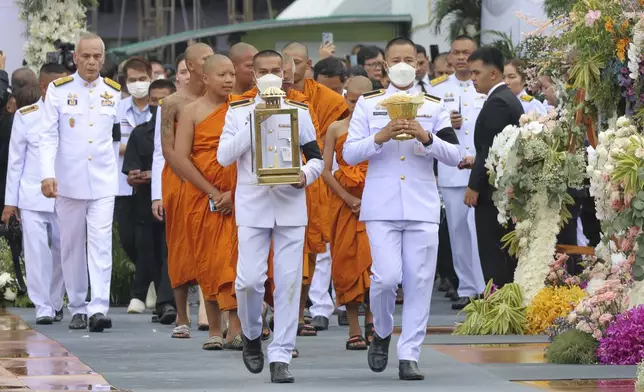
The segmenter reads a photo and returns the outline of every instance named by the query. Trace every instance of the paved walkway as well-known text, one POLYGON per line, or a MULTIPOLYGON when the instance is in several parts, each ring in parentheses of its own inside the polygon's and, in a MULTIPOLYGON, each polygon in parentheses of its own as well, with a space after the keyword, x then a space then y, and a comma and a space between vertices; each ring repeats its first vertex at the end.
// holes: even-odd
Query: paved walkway
MULTIPOLYGON (((408 391, 478 391, 515 392, 547 390, 558 391, 601 391, 620 392, 633 391, 634 366, 559 366, 544 364, 543 355, 546 339, 538 336, 457 337, 446 334, 432 333, 427 336, 419 365, 427 378, 421 382, 402 382, 398 380, 394 341, 392 345, 390 368, 380 374, 373 373, 367 368, 366 353, 345 351, 344 344, 348 336, 347 328, 338 326, 335 317, 329 330, 322 332, 316 337, 298 338, 297 345, 302 356, 292 361, 292 370, 296 378, 295 386, 270 385, 268 367, 259 375, 252 375, 245 370, 239 352, 208 352, 200 349, 208 333, 194 330, 192 339, 183 340, 169 338, 171 327, 150 323, 150 315, 126 315, 124 307, 110 311, 114 325, 113 329, 101 334, 67 330, 68 314, 62 324, 35 327, 41 334, 29 329, 27 323, 35 325, 35 316, 32 309, 11 309, 12 313, 23 318, 26 322, 6 316, 0 326, 0 391, 13 384, 4 383, 13 379, 17 386, 46 390, 67 388, 79 390, 110 390, 110 388, 140 392, 157 391, 281 391, 288 389, 311 392, 344 391, 390 391, 394 389, 408 391), (1 332, 12 327, 23 332, 1 332), (584 381, 566 381, 572 379, 588 379, 584 381)), ((430 325, 439 326, 451 325, 457 317, 449 307, 449 302, 436 293, 433 303, 430 325)))

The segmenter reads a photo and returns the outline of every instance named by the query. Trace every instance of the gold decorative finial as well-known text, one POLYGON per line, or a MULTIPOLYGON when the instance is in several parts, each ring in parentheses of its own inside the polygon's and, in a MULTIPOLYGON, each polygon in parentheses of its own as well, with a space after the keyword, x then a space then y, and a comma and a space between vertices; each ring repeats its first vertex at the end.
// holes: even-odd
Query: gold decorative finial
POLYGON ((269 87, 263 91, 260 95, 263 100, 264 100, 266 104, 266 108, 273 109, 279 109, 281 106, 281 100, 286 97, 286 93, 279 88, 275 87, 269 87))

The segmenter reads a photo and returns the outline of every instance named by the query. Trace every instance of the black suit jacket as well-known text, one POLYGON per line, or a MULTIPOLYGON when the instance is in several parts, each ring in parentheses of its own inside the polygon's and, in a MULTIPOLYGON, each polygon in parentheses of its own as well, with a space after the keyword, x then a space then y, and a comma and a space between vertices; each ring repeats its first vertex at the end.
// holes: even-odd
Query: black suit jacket
POLYGON ((479 198, 491 199, 493 188, 489 183, 489 177, 484 163, 487 158, 495 136, 503 131, 507 125, 519 125, 519 120, 524 111, 520 102, 507 86, 503 85, 496 88, 488 97, 478 116, 475 127, 474 142, 476 153, 475 163, 470 175, 468 186, 471 189, 479 193, 479 198))

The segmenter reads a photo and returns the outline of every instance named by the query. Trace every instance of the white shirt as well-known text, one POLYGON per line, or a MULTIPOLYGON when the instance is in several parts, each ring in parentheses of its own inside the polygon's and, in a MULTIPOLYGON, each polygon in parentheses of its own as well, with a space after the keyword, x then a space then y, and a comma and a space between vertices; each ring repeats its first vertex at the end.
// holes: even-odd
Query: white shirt
MULTIPOLYGON (((254 130, 254 108, 263 101, 258 95, 255 99, 233 102, 227 112, 223 132, 217 152, 218 162, 225 167, 237 162, 237 186, 235 196, 235 204, 241 207, 235 209, 237 226, 272 228, 276 226, 306 226, 308 221, 305 190, 295 188, 289 185, 277 185, 273 186, 259 185, 254 167, 254 161, 257 147, 251 135, 254 130)), ((271 147, 263 146, 263 158, 269 162, 275 159, 282 163, 290 163, 290 148, 287 154, 283 154, 290 144, 290 125, 287 115, 277 115, 269 118, 262 129, 262 140, 271 147)), ((316 133, 309 112, 300 105, 290 105, 283 99, 281 108, 298 108, 299 136, 300 147, 312 142, 317 144, 316 133)), ((306 175, 307 186, 314 182, 320 175, 324 165, 322 159, 310 159, 303 167, 299 153, 301 171, 306 175)))
MULTIPOLYGON (((427 148, 415 139, 403 141, 390 140, 382 145, 375 144, 375 135, 391 121, 385 109, 378 108, 378 102, 399 91, 392 83, 387 90, 381 90, 365 94, 359 98, 352 116, 347 139, 343 148, 343 156, 348 164, 354 165, 367 160, 369 164, 361 206, 360 221, 376 220, 397 221, 404 220, 440 223, 440 201, 433 170, 433 158, 455 167, 463 159, 459 147, 442 140, 435 133, 445 128, 451 128, 449 117, 439 99, 425 94, 425 103, 420 107, 416 118, 424 129, 433 134, 433 141, 427 148)), ((414 96, 421 91, 418 87, 414 87, 406 92, 414 96)))
POLYGON ((429 78, 427 74, 425 74, 424 77, 419 80, 416 80, 414 86, 417 87, 422 90, 420 86, 420 82, 422 81, 426 92, 431 94, 431 86, 429 78))
POLYGON ((41 179, 56 178, 58 183, 58 195, 65 197, 84 200, 93 200, 116 195, 118 190, 117 154, 120 141, 113 140, 113 130, 118 123, 117 110, 121 98, 120 85, 108 79, 99 78, 92 82, 85 82, 77 72, 72 76, 61 78, 51 83, 48 87, 45 104, 45 115, 42 122, 42 131, 40 135, 40 165, 41 179))
POLYGON ((500 82, 491 88, 487 94, 487 96, 490 96, 493 92, 494 91, 499 87, 503 85, 506 85, 506 83, 502 81, 503 82, 500 82))
POLYGON ((162 116, 161 114, 162 106, 158 105, 155 123, 154 146, 151 185, 151 197, 152 201, 158 200, 162 200, 162 172, 165 164, 165 160, 162 149, 161 140, 161 120, 162 116))
POLYGON ((6 188, 5 189, 5 205, 17 207, 21 209, 44 212, 54 212, 55 199, 46 198, 41 191, 40 163, 39 152, 39 141, 42 119, 44 115, 44 103, 41 98, 37 103, 20 109, 15 114, 12 127, 9 149, 6 188))
MULTIPOLYGON (((144 109, 143 113, 137 115, 134 111, 134 106, 133 98, 130 96, 120 102, 118 110, 118 115, 121 132, 121 144, 126 145, 132 130, 137 126, 151 119, 152 115, 148 108, 144 109)), ((122 171, 124 158, 125 157, 119 154, 118 162, 117 165, 119 181, 119 187, 118 196, 127 196, 132 195, 132 187, 127 182, 127 175, 123 174, 122 171)))
POLYGON ((523 107, 524 113, 528 114, 532 111, 534 111, 540 115, 546 115, 548 111, 545 105, 540 101, 531 96, 523 89, 517 96, 523 107))

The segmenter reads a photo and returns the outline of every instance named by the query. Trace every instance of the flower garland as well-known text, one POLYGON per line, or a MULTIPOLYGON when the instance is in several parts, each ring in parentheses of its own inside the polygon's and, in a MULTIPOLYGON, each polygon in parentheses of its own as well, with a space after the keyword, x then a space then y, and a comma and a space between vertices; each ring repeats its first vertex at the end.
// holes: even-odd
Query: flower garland
POLYGON ((37 71, 46 62, 46 53, 56 51, 53 43, 58 39, 64 42, 74 43, 78 34, 86 28, 86 8, 80 0, 69 1, 51 0, 43 0, 35 12, 31 12, 27 0, 16 1, 21 8, 20 19, 26 22, 28 40, 24 47, 24 55, 28 66, 37 71))

